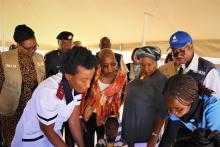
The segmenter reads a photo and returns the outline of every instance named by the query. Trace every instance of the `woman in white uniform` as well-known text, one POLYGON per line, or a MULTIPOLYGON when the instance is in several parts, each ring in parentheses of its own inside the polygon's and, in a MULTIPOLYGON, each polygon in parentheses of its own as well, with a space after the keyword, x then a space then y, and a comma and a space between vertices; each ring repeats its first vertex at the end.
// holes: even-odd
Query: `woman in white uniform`
POLYGON ((81 93, 85 91, 89 88, 91 81, 95 71, 95 67, 98 65, 98 61, 94 55, 88 49, 81 47, 75 47, 67 51, 63 56, 61 63, 61 72, 49 78, 44 81, 37 87, 27 105, 17 126, 15 135, 12 142, 12 147, 50 147, 54 146, 59 147, 68 147, 62 139, 60 131, 63 123, 68 120, 71 132, 74 139, 79 147, 83 147, 84 146, 82 134, 82 130, 80 125, 79 116, 79 107, 81 100, 81 93))

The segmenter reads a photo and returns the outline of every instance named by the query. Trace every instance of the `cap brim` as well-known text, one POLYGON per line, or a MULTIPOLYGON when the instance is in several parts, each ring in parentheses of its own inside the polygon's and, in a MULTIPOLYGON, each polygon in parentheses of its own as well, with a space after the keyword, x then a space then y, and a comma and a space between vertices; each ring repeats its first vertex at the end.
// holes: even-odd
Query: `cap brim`
POLYGON ((168 47, 166 51, 172 50, 172 48, 170 46, 169 49, 168 47))

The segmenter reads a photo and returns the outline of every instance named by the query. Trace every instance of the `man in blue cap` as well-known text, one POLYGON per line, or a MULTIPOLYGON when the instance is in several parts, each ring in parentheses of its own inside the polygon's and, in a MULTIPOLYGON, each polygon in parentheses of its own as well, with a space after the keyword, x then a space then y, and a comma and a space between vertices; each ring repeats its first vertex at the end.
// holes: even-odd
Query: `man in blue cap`
POLYGON ((58 43, 59 48, 56 50, 51 51, 44 56, 46 71, 46 77, 48 77, 57 74, 59 72, 60 62, 60 56, 68 49, 72 48, 73 44, 73 37, 74 35, 70 32, 66 31, 62 31, 64 32, 59 33, 57 37, 58 43))
MULTIPOLYGON (((214 95, 218 97, 220 100, 220 81, 217 70, 215 69, 215 65, 212 63, 199 56, 194 53, 193 42, 192 38, 191 37, 188 33, 181 31, 176 31, 170 38, 169 42, 172 55, 173 58, 175 63, 179 65, 178 72, 180 74, 187 74, 191 76, 196 80, 202 83, 208 88, 214 91, 214 95)), ((152 138, 148 143, 152 146, 156 145, 157 139, 152 139, 156 137, 152 135, 152 138)), ((166 132, 174 133, 172 129, 166 132)), ((175 129, 175 127, 171 127, 174 129, 175 129)), ((164 146, 164 144, 162 145, 159 146, 164 146)))
POLYGON ((188 33, 181 31, 176 31, 170 38, 169 42, 172 53, 174 60, 174 62, 180 65, 179 72, 184 74, 187 73, 192 76, 195 80, 199 81, 204 84, 208 88, 213 90, 215 95, 220 98, 220 81, 217 70, 215 69, 215 65, 207 60, 203 59, 205 58, 200 57, 194 53, 193 42, 191 37, 188 33))

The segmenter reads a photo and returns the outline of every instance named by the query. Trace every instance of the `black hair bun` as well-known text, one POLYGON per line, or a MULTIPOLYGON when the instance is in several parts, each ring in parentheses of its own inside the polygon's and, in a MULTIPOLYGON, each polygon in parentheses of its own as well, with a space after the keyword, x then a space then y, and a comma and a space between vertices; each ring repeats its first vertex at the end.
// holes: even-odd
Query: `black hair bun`
POLYGON ((21 43, 26 40, 33 38, 35 38, 34 33, 34 31, 29 27, 24 24, 22 25, 20 25, 16 26, 13 38, 14 38, 15 42, 20 43, 21 43))

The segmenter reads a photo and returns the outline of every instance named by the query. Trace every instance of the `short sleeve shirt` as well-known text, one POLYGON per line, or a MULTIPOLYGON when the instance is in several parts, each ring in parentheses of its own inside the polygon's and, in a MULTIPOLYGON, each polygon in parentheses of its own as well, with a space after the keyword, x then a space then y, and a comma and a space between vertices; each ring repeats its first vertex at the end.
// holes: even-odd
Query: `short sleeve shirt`
POLYGON ((75 106, 80 105, 81 99, 81 94, 76 95, 74 94, 74 90, 72 90, 73 97, 73 101, 67 104, 65 98, 61 99, 59 99, 56 95, 59 84, 62 78, 62 75, 63 74, 59 73, 55 75, 50 77, 41 83, 34 92, 31 99, 30 99, 25 108, 22 116, 19 122, 23 129, 21 134, 25 138, 32 138, 31 136, 37 137, 38 136, 44 134, 41 130, 39 125, 39 121, 45 125, 49 125, 55 123, 55 125, 54 129, 56 132, 60 130, 62 126, 63 122, 67 121, 71 115, 75 107, 75 106))
MULTIPOLYGON (((214 91, 213 95, 214 94, 218 98, 220 98, 220 78, 219 78, 217 70, 214 68, 209 71, 209 72, 206 76, 204 81, 203 82, 204 85, 208 88, 214 91)), ((195 54, 194 54, 193 58, 191 62, 187 68, 186 68, 184 64, 181 64, 181 66, 184 70, 183 72, 184 74, 188 72, 190 71, 188 70, 198 71, 198 64, 199 56, 195 54)))

